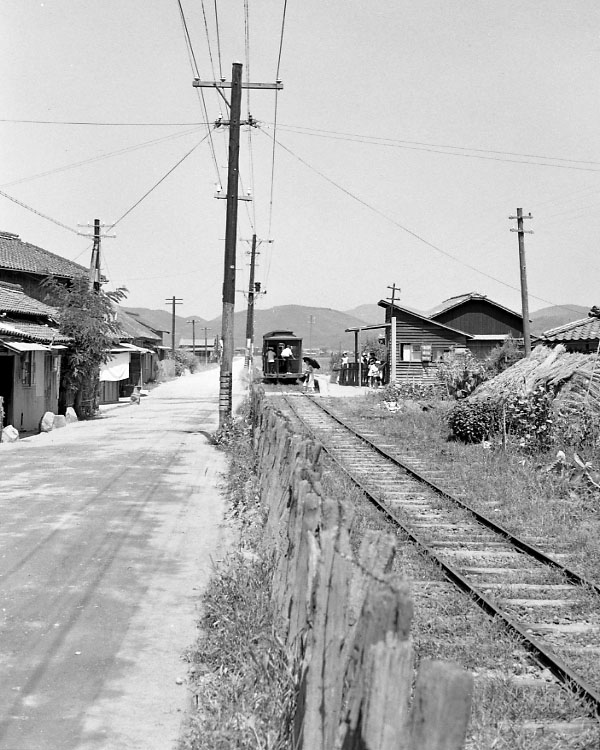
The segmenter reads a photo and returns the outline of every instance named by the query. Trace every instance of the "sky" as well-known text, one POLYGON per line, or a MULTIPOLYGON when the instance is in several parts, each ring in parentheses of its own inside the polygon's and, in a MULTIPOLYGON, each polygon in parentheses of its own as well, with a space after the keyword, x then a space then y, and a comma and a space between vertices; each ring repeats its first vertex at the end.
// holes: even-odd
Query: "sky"
POLYGON ((182 7, 198 72, 202 80, 231 79, 231 63, 239 61, 252 82, 275 82, 278 69, 284 90, 251 90, 241 106, 260 126, 241 130, 240 193, 254 198, 239 204, 236 309, 246 307, 250 236, 260 239, 256 278, 267 293, 256 303, 262 307, 297 304, 346 310, 391 296, 389 285, 400 287, 399 302, 424 311, 453 296, 475 290, 516 311, 521 305, 517 233, 510 232, 517 207, 532 215, 525 238, 530 310, 557 305, 599 305, 600 163, 599 95, 600 5, 596 0, 552 0, 524 3, 513 0, 194 0, 22 0, 18 3, 0 0, 3 46, 0 71, 0 229, 87 266, 91 247, 85 225, 97 218, 113 229, 102 243, 103 270, 111 287, 129 288, 128 306, 168 309, 166 299, 181 298, 178 314, 212 319, 221 313, 226 201, 215 199, 218 184, 227 185, 228 128, 208 126, 227 110, 217 92, 203 89, 206 112, 192 81, 196 73, 189 56, 180 11, 182 7))

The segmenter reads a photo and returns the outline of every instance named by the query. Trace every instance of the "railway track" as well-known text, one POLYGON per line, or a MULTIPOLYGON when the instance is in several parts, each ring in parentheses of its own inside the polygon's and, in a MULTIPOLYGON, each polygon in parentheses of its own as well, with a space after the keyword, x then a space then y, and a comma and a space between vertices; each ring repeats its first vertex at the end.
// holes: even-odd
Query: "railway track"
POLYGON ((513 534, 444 489, 443 471, 426 477, 423 462, 414 457, 400 459, 381 444, 359 432, 317 400, 290 393, 277 396, 294 419, 298 420, 386 518, 400 530, 443 570, 446 577, 467 594, 488 614, 500 620, 525 648, 540 667, 580 696, 587 705, 591 715, 600 716, 600 677, 593 665, 600 655, 600 614, 598 606, 600 586, 562 564, 559 555, 551 555, 513 534))

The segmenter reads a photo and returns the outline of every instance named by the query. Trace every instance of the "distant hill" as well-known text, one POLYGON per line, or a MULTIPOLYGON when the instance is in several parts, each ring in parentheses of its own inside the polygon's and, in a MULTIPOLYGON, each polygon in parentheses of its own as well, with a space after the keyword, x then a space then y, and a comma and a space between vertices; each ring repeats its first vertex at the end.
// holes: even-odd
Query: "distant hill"
MULTIPOLYGON (((365 320, 353 315, 332 309, 294 305, 287 305, 265 309, 255 309, 255 346, 259 346, 264 333, 274 330, 290 330, 304 339, 304 348, 335 350, 344 349, 352 350, 354 343, 354 334, 344 332, 346 328, 365 325, 365 320)), ((235 313, 234 326, 234 339, 236 348, 245 346, 246 316, 248 311, 244 310, 235 313)), ((216 331, 221 331, 221 317, 207 323, 216 331)), ((370 320, 371 323, 381 322, 383 317, 382 313, 377 320, 370 320)), ((371 336, 377 335, 371 331, 371 336)))
POLYGON ((367 324, 375 324, 383 322, 385 314, 385 310, 376 304, 364 304, 355 308, 344 311, 346 314, 359 319, 363 321, 367 324))
MULTIPOLYGON (((166 347, 171 345, 172 312, 168 308, 164 310, 155 310, 147 308, 134 308, 122 307, 126 312, 138 316, 141 322, 145 323, 155 330, 161 330, 168 333, 163 333, 163 343, 166 347)), ((197 321, 195 326, 197 339, 204 335, 200 328, 209 324, 204 320, 196 316, 191 316, 187 318, 182 317, 175 315, 175 342, 177 347, 180 338, 192 338, 192 332, 193 326, 188 322, 194 319, 197 321)), ((209 337, 215 336, 213 332, 209 332, 209 337)))
POLYGON ((586 318, 591 305, 585 306, 571 304, 563 306, 552 306, 540 309, 530 314, 531 324, 531 331, 533 335, 538 335, 550 329, 561 326, 579 319, 586 318))

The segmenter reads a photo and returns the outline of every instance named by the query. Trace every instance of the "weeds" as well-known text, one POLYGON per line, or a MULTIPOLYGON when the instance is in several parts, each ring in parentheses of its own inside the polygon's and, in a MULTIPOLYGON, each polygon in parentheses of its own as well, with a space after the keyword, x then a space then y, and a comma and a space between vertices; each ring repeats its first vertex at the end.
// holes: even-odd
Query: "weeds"
POLYGON ((215 434, 214 442, 229 453, 229 470, 225 481, 231 521, 236 525, 239 540, 238 547, 216 568, 203 598, 199 640, 186 656, 190 666, 190 685, 193 695, 193 708, 178 750, 240 750, 251 747, 267 750, 283 750, 290 747, 290 730, 295 698, 295 686, 289 656, 277 633, 271 605, 272 560, 261 544, 264 516, 259 501, 250 423, 247 414, 229 422, 215 434))

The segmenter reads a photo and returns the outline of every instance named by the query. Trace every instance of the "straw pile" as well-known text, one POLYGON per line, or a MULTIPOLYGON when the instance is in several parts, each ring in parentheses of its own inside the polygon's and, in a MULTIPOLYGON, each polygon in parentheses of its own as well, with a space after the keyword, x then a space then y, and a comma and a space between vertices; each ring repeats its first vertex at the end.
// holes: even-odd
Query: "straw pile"
POLYGON ((598 354, 568 353, 562 344, 552 348, 539 344, 528 358, 521 360, 497 376, 479 386, 471 396, 472 400, 487 399, 501 403, 517 393, 525 395, 530 393, 541 386, 555 393, 554 409, 559 411, 576 413, 585 404, 594 412, 600 413, 600 358, 598 354))

